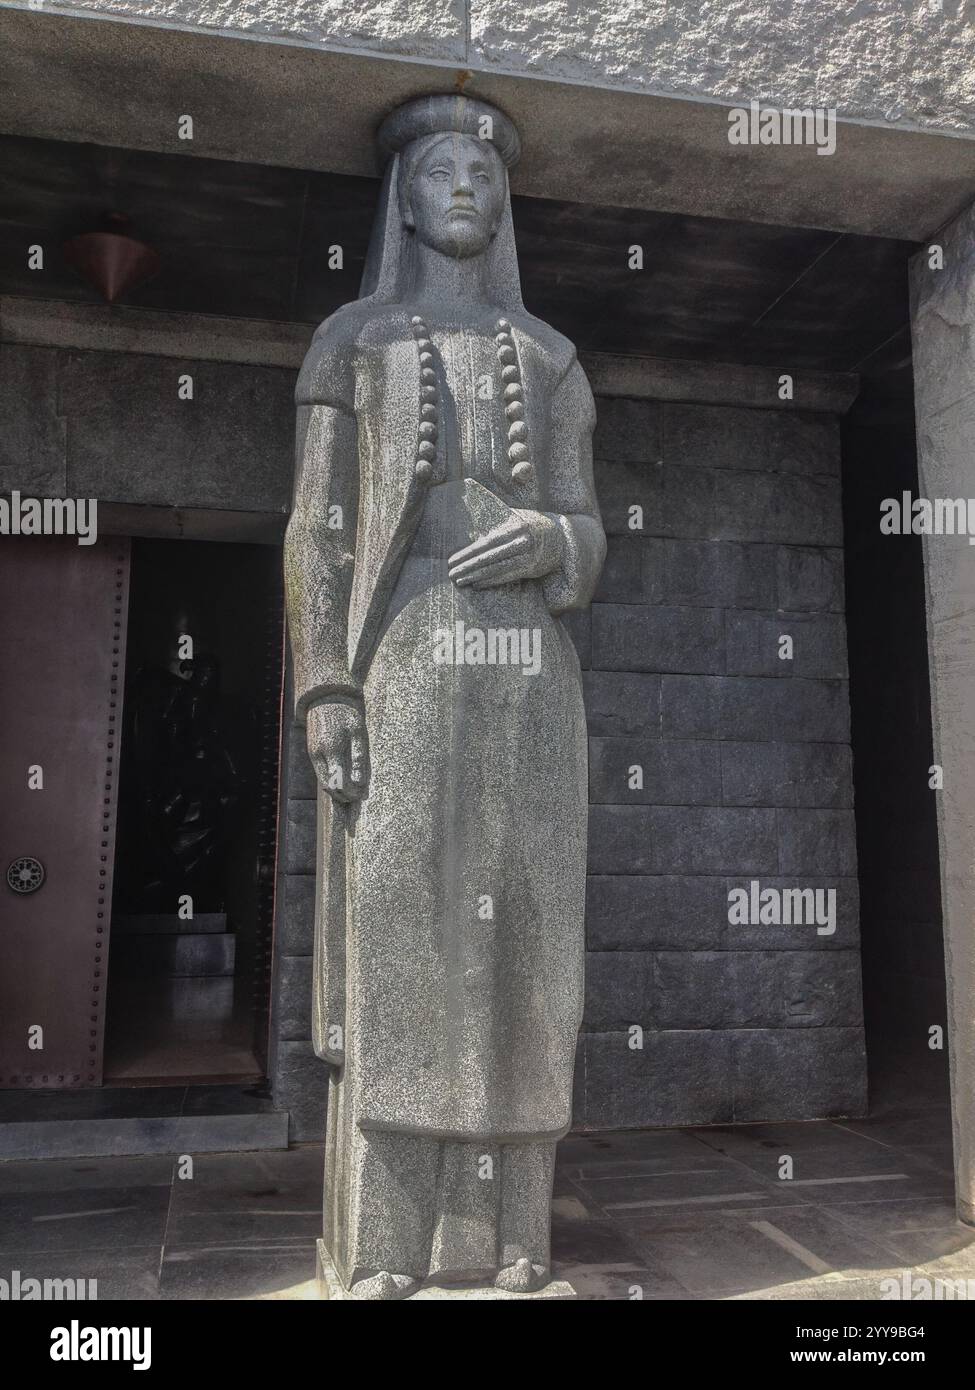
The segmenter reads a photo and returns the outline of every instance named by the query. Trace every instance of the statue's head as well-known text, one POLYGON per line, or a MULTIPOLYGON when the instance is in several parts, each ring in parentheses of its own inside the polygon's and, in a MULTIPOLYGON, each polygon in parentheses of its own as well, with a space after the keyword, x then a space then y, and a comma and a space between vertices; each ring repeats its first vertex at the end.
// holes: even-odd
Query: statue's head
POLYGON ((497 232, 506 208, 507 192, 506 168, 515 163, 520 153, 520 141, 512 122, 498 109, 473 97, 439 95, 412 100, 389 114, 377 133, 381 151, 399 155, 396 195, 403 224, 421 242, 452 257, 469 258, 485 252, 497 232))
POLYGON ((506 172, 520 157, 520 136, 510 119, 496 107, 478 99, 454 94, 416 98, 393 110, 380 124, 376 139, 386 167, 378 214, 359 297, 394 302, 409 293, 417 244, 428 246, 448 256, 464 260, 485 255, 488 288, 496 304, 513 309, 522 305, 506 172))
POLYGON ((470 135, 457 133, 431 136, 416 142, 401 166, 399 197, 404 224, 415 233, 419 241, 444 254, 462 260, 485 253, 498 228, 505 204, 506 184, 504 165, 493 143, 470 135))

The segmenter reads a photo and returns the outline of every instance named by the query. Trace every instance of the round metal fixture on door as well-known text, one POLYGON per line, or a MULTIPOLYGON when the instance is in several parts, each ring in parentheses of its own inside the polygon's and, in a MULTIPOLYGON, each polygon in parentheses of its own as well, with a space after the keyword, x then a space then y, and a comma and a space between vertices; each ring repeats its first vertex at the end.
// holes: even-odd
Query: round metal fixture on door
POLYGON ((46 876, 43 864, 37 859, 31 856, 20 856, 11 862, 6 871, 6 880, 10 890, 22 895, 30 894, 36 891, 43 885, 46 876))

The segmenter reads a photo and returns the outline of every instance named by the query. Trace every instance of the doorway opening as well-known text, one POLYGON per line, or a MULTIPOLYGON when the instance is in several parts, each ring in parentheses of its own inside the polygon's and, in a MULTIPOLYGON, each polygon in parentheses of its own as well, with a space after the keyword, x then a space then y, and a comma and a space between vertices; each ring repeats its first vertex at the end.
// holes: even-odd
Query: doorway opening
POLYGON ((111 1085, 260 1079, 266 1073, 282 674, 283 609, 280 556, 277 548, 229 543, 147 539, 132 541, 122 748, 108 980, 104 1078, 111 1085))

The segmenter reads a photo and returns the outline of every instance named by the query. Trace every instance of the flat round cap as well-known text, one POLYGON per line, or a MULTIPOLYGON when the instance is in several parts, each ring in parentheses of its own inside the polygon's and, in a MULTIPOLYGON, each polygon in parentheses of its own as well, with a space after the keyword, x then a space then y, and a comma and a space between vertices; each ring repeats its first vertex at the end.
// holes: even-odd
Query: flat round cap
POLYGON ((384 158, 401 150, 417 139, 430 135, 455 132, 489 140, 495 147, 505 165, 510 168, 518 161, 521 149, 519 135, 513 123, 500 109, 480 99, 454 94, 439 94, 414 99, 393 110, 382 122, 377 133, 377 143, 384 158))

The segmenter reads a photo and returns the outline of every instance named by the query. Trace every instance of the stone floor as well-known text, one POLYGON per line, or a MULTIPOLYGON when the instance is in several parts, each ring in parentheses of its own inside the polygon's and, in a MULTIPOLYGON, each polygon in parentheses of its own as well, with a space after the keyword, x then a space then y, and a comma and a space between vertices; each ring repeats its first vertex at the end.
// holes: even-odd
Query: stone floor
MULTIPOLYGON (((975 1280, 975 1231, 955 1222, 949 1142, 943 1116, 927 1110, 894 1118, 571 1136, 561 1144, 553 1223, 553 1268, 585 1298, 712 1299, 878 1299, 882 1281, 912 1271, 917 1277, 975 1280), (792 1158, 792 1178, 781 1177, 783 1154, 792 1158)), ((0 1276, 95 1278, 100 1299, 300 1299, 312 1296, 315 1240, 320 1224, 321 1149, 305 1145, 286 1151, 197 1156, 192 1178, 180 1177, 173 1158, 158 1157, 0 1163, 0 1276)))

